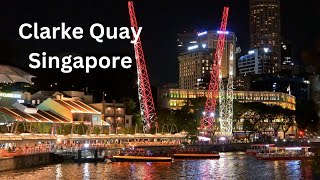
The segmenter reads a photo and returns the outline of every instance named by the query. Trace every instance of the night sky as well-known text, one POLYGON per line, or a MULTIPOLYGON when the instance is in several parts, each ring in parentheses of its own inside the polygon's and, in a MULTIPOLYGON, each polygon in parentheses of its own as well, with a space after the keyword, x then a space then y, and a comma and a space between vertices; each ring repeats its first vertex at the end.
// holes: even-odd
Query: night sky
MULTIPOLYGON (((115 27, 130 26, 129 16, 127 6, 127 1, 118 0, 92 1, 61 1, 57 0, 47 1, 19 1, 12 0, 1 2, 0 7, 0 63, 17 66, 28 72, 38 76, 38 82, 43 86, 47 86, 53 82, 57 82, 66 88, 79 86, 83 87, 88 86, 92 89, 109 91, 110 96, 136 96, 136 72, 135 68, 124 70, 120 68, 116 70, 104 69, 97 69, 86 75, 83 69, 74 71, 70 74, 63 74, 57 70, 50 69, 44 70, 33 70, 28 67, 29 61, 28 57, 30 53, 46 51, 49 55, 69 54, 92 55, 100 56, 105 55, 130 55, 133 59, 133 47, 128 40, 108 40, 101 44, 92 39, 89 34, 89 27, 94 23, 100 23, 106 26, 115 27), (19 26, 26 22, 30 23, 38 22, 40 26, 59 26, 63 22, 72 27, 79 26, 84 29, 84 38, 80 40, 22 40, 18 33, 19 26)), ((218 29, 221 18, 223 6, 227 1, 221 0, 177 1, 169 0, 154 1, 146 0, 135 1, 136 13, 139 25, 143 27, 141 36, 152 85, 157 86, 161 84, 178 81, 178 65, 176 47, 176 39, 177 33, 187 30, 195 30, 218 29)), ((320 4, 318 0, 299 1, 293 0, 281 0, 282 30, 282 35, 294 44, 295 59, 300 62, 302 52, 310 50, 315 46, 316 39, 320 39, 320 26, 319 22, 320 14, 320 4)), ((238 38, 238 44, 244 53, 248 51, 249 37, 249 25, 248 0, 236 0, 227 2, 230 7, 230 15, 228 30, 235 32, 238 38)))

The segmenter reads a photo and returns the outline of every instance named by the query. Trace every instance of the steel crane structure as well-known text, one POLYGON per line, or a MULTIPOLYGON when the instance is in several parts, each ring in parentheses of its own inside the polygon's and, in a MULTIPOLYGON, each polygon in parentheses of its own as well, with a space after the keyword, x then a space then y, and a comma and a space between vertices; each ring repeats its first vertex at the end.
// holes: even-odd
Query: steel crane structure
MULTIPOLYGON (((134 48, 137 68, 138 82, 138 91, 139 99, 141 114, 143 125, 143 132, 145 133, 149 133, 151 128, 156 121, 156 115, 154 103, 148 74, 143 50, 141 41, 140 36, 135 44, 134 43, 134 48)), ((138 30, 138 24, 136 18, 133 2, 129 0, 128 5, 131 27, 135 27, 136 33, 138 30)))
MULTIPOLYGON (((216 46, 216 51, 214 54, 214 60, 212 66, 212 71, 209 85, 207 98, 205 106, 205 109, 202 120, 201 118, 200 130, 204 131, 208 131, 211 132, 213 127, 213 125, 215 118, 215 114, 217 102, 217 99, 219 95, 220 74, 220 70, 221 62, 224 50, 225 37, 225 33, 221 33, 220 33, 218 37, 217 48, 216 46)), ((226 31, 228 16, 229 11, 229 7, 224 7, 221 25, 220 26, 220 30, 221 32, 225 32, 226 31)))
POLYGON ((219 101, 220 117, 219 121, 220 127, 220 135, 229 137, 232 136, 233 118, 233 101, 234 97, 233 94, 233 90, 234 60, 234 47, 233 43, 230 43, 229 48, 229 57, 228 61, 229 63, 228 70, 229 68, 228 75, 228 80, 226 88, 226 92, 224 89, 224 85, 223 81, 222 76, 219 77, 220 81, 219 101))

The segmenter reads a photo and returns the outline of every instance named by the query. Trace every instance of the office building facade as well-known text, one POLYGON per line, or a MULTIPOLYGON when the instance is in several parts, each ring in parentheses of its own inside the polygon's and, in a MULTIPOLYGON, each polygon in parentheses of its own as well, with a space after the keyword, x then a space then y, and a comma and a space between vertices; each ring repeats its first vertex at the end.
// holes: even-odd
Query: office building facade
POLYGON ((258 49, 250 50, 247 55, 241 56, 238 61, 238 67, 239 75, 246 76, 244 75, 257 74, 268 74, 275 73, 276 71, 274 64, 272 60, 272 53, 269 48, 265 48, 261 49, 258 49))
POLYGON ((249 21, 250 25, 249 30, 250 28, 250 48, 252 49, 269 48, 272 52, 271 56, 271 60, 274 66, 276 71, 281 71, 281 40, 280 7, 280 0, 250 0, 250 15, 249 21))
MULTIPOLYGON (((234 33, 228 31, 222 32, 218 31, 205 31, 201 32, 198 32, 193 39, 190 40, 189 45, 185 51, 179 54, 179 87, 183 89, 206 89, 210 80, 210 74, 212 71, 212 65, 216 48, 218 37, 221 33, 224 33, 226 36, 224 52, 221 62, 221 70, 222 78, 227 78, 229 75, 229 60, 230 56, 235 56, 235 50, 236 38, 234 33)), ((236 72, 235 67, 233 72, 236 72)), ((235 76, 235 74, 232 75, 235 76)))

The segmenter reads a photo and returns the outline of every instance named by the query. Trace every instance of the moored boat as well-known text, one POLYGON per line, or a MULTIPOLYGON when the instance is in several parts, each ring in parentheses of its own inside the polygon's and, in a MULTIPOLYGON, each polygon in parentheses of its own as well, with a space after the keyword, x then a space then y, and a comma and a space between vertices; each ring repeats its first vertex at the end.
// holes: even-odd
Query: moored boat
POLYGON ((113 156, 113 159, 117 162, 171 162, 172 160, 172 158, 170 157, 151 156, 113 156))
POLYGON ((183 159, 200 158, 210 158, 208 159, 215 158, 220 158, 220 156, 218 152, 212 151, 202 151, 198 148, 174 148, 172 149, 173 157, 176 159, 183 159))
POLYGON ((305 160, 310 159, 315 155, 311 152, 309 152, 310 147, 308 146, 299 146, 297 147, 268 147, 268 151, 263 153, 257 153, 256 156, 257 159, 266 160, 305 160))
POLYGON ((141 148, 138 148, 134 149, 126 149, 122 151, 119 155, 116 155, 111 158, 112 161, 117 162, 170 162, 173 160, 172 157, 164 156, 155 156, 150 150, 146 150, 141 148))
POLYGON ((266 151, 267 151, 268 147, 273 147, 276 145, 274 144, 252 144, 250 149, 247 149, 245 153, 248 155, 254 155, 254 156, 258 153, 262 153, 266 151))

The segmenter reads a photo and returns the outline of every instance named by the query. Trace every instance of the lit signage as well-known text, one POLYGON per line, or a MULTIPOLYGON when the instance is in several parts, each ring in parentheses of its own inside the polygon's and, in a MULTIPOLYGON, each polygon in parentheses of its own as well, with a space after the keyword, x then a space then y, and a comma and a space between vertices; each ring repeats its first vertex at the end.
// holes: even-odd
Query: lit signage
POLYGON ((252 51, 248 51, 248 54, 254 54, 254 50, 250 50, 252 51))
POLYGON ((303 148, 297 147, 289 147, 285 148, 285 150, 301 150, 303 148))
POLYGON ((189 50, 197 49, 198 47, 198 45, 192 45, 194 46, 189 46, 188 49, 189 50))
POLYGON ((20 103, 24 103, 24 100, 20 99, 18 99, 17 102, 20 103))
POLYGON ((217 31, 218 34, 229 34, 229 31, 217 31))
POLYGON ((206 44, 202 44, 202 48, 206 48, 206 44))
POLYGON ((0 97, 13 98, 21 99, 20 98, 22 97, 21 94, 6 93, 0 93, 0 97))
POLYGON ((207 31, 203 31, 205 32, 198 33, 198 36, 201 36, 207 34, 207 31))

